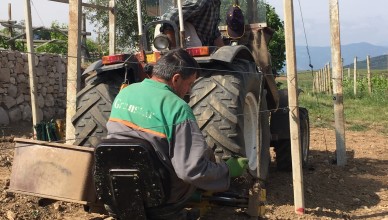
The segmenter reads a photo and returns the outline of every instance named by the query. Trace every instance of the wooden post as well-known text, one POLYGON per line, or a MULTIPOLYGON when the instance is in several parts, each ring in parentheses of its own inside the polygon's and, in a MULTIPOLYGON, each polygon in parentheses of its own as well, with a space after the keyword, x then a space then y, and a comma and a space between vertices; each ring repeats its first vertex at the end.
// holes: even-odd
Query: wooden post
POLYGON ((319 94, 321 91, 321 82, 322 84, 321 77, 321 68, 318 72, 318 90, 319 94))
POLYGON ((326 93, 327 93, 327 66, 325 63, 325 67, 324 65, 322 75, 323 79, 323 92, 326 93))
POLYGON ((299 112, 297 92, 298 88, 297 79, 295 46, 294 23, 293 0, 284 0, 284 13, 285 35, 286 54, 287 76, 288 89, 290 133, 291 141, 292 170, 293 176, 294 201, 295 211, 298 214, 304 214, 304 210, 305 206, 304 201, 303 180, 301 159, 300 138, 300 133, 299 112))
MULTIPOLYGON (((27 53, 28 60, 29 74, 29 78, 31 101, 31 102, 33 125, 34 126, 38 123, 40 123, 42 119, 40 114, 38 114, 39 108, 37 101, 36 103, 37 97, 37 90, 35 68, 35 59, 33 43, 32 21, 31 16, 31 9, 30 0, 25 0, 25 21, 26 31, 27 49, 28 55, 27 53)), ((34 128, 32 128, 33 130, 34 137, 36 137, 36 132, 34 128)))
POLYGON ((317 77, 317 72, 315 72, 315 74, 313 76, 313 93, 317 92, 316 91, 316 87, 317 77))
MULTIPOLYGON (((11 3, 8 3, 8 21, 11 22, 12 20, 12 7, 11 3)), ((11 41, 9 42, 11 50, 16 50, 15 41, 11 41)), ((13 29, 11 25, 10 25, 9 29, 9 33, 11 38, 13 37, 13 29)), ((9 24, 11 24, 10 22, 9 24)))
POLYGON ((111 55, 115 54, 116 46, 116 23, 115 0, 110 0, 109 3, 109 7, 111 8, 109 11, 109 54, 111 55))
POLYGON ((102 52, 103 54, 102 50, 101 37, 101 33, 102 33, 99 27, 99 30, 97 32, 97 40, 99 47, 98 45, 98 50, 99 56, 102 56, 102 52))
POLYGON ((321 81, 321 68, 318 72, 318 91, 320 92, 322 91, 321 88, 322 90, 321 86, 322 88, 321 81))
POLYGON ((355 57, 354 60, 354 95, 358 94, 357 93, 357 57, 355 57))
POLYGON ((319 90, 319 74, 320 70, 318 70, 316 74, 316 91, 318 94, 319 90))
POLYGON ((328 94, 332 94, 332 90, 331 79, 332 78, 331 75, 331 68, 330 61, 327 65, 327 78, 328 90, 328 94))
POLYGON ((324 90, 324 82, 323 73, 323 69, 320 69, 320 92, 322 93, 324 90))
POLYGON ((329 85, 328 81, 329 83, 328 74, 328 64, 326 64, 325 67, 325 73, 324 71, 325 77, 325 90, 326 94, 329 94, 329 88, 328 90, 329 86, 329 85))
POLYGON ((319 71, 320 77, 319 77, 321 81, 321 92, 323 92, 324 82, 323 78, 323 74, 322 74, 325 67, 322 67, 319 71))
POLYGON ((86 14, 84 12, 82 15, 82 32, 85 33, 85 34, 82 35, 81 40, 81 46, 82 44, 81 51, 81 63, 85 63, 86 61, 86 59, 85 59, 87 56, 86 50, 87 46, 86 41, 87 41, 86 34, 86 14))
POLYGON ((330 0, 330 13, 331 35, 331 48, 333 71, 333 87, 334 113, 335 123, 336 143, 336 147, 337 165, 342 166, 346 165, 346 152, 345 141, 344 110, 343 101, 342 70, 341 53, 340 36, 339 13, 338 4, 338 0, 330 0))
POLYGON ((75 128, 73 127, 71 119, 76 113, 76 94, 80 87, 80 63, 81 31, 81 17, 82 15, 81 0, 69 0, 69 23, 68 46, 68 58, 67 81, 67 97, 66 120, 66 144, 72 144, 75 139, 75 128))
POLYGON ((323 88, 322 92, 325 93, 326 93, 327 79, 326 81, 327 76, 326 71, 327 66, 325 65, 322 70, 322 79, 323 85, 322 90, 323 88))
POLYGON ((344 58, 341 58, 341 68, 342 80, 344 77, 344 68, 343 64, 344 62, 344 58))
POLYGON ((367 59, 367 74, 368 86, 368 90, 370 96, 372 93, 371 77, 370 64, 370 57, 368 54, 367 59))
MULTIPOLYGON (((105 6, 98 5, 87 3, 82 3, 81 1, 81 6, 97 9, 104 10, 110 10, 110 8, 105 6)), ((48 0, 51 1, 56 2, 65 3, 69 4, 69 0, 48 0)))
POLYGON ((324 94, 325 90, 325 76, 324 71, 325 73, 325 68, 324 66, 321 70, 321 92, 323 92, 324 94))
POLYGON ((349 66, 348 71, 348 78, 350 81, 350 74, 351 70, 349 66))

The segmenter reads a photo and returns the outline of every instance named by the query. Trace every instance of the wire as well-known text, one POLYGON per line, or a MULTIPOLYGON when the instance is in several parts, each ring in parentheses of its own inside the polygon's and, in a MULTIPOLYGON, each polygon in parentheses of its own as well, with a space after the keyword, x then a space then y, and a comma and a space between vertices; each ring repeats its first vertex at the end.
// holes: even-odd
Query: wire
POLYGON ((38 12, 34 4, 33 0, 31 0, 31 3, 35 11, 41 22, 43 26, 45 26, 43 21, 38 12))
MULTIPOLYGON (((204 68, 198 67, 200 68, 194 67, 184 67, 182 68, 193 69, 204 71, 216 71, 220 72, 235 73, 251 73, 253 72, 245 71, 239 71, 220 69, 208 68, 204 68)), ((26 52, 20 52, 22 53, 38 55, 42 55, 47 53, 26 52)), ((274 75, 271 73, 265 74, 261 72, 259 72, 258 75, 264 75, 262 76, 270 75, 274 75)), ((65 58, 78 58, 75 56, 71 56, 61 55, 65 58)), ((140 63, 136 61, 131 62, 129 61, 125 63, 132 64, 138 64, 140 63)), ((6 51, 9 52, 8 50, 1 50, 0 48, 0 52, 2 51, 6 51)))
MULTIPOLYGON (((304 23, 304 19, 303 17, 301 5, 300 0, 298 0, 301 17, 304 34, 306 44, 306 48, 308 56, 309 62, 309 66, 311 70, 311 74, 313 77, 313 83, 315 83, 314 80, 314 71, 313 66, 311 63, 311 58, 308 43, 307 36, 304 23)), ((318 114, 320 118, 322 113, 321 111, 320 104, 320 103, 317 95, 314 97, 316 98, 316 102, 318 106, 318 114)), ((326 154, 328 158, 329 158, 327 145, 325 132, 323 132, 323 136, 326 149, 326 154)))
MULTIPOLYGON (((166 125, 161 125, 144 128, 138 129, 134 129, 130 131, 116 132, 110 134, 126 134, 139 131, 143 131, 148 129, 152 129, 169 126, 173 126, 177 124, 164 124, 166 125)), ((86 136, 73 138, 70 138, 63 140, 48 142, 49 143, 61 143, 69 141, 75 141, 79 139, 82 139, 94 137, 102 138, 107 136, 103 135, 105 136, 99 135, 90 135, 86 136)), ((36 144, 27 144, 19 147, 15 147, 1 148, 0 151, 14 149, 24 147, 33 146, 36 144)), ((273 109, 269 110, 259 111, 260 112, 269 112, 277 110, 289 110, 289 107, 282 107, 284 108, 273 109)), ((206 121, 210 119, 210 116, 209 118, 200 120, 197 120, 197 122, 204 121, 206 121)), ((236 114, 237 117, 246 115, 244 114, 236 114)))
POLYGON ((310 54, 309 49, 307 38, 306 30, 305 29, 304 20, 303 16, 302 11, 300 0, 298 0, 300 11, 302 23, 304 34, 306 44, 306 48, 309 60, 309 66, 313 71, 313 65, 311 63, 311 58, 310 54))

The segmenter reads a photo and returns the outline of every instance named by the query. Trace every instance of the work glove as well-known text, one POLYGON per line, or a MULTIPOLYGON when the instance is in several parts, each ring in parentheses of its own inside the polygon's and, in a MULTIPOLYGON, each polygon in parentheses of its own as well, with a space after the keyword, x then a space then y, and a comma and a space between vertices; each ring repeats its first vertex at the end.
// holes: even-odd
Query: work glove
POLYGON ((237 177, 241 176, 248 165, 248 160, 247 158, 239 157, 241 158, 232 157, 226 161, 227 167, 228 165, 230 177, 237 177))

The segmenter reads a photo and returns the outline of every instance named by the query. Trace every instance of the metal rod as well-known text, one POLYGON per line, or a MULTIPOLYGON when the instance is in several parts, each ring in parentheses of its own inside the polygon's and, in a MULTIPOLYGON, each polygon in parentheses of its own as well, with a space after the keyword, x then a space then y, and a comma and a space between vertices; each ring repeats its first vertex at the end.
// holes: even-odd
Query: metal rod
POLYGON ((141 9, 141 2, 140 0, 136 0, 137 7, 138 23, 138 33, 141 37, 143 34, 143 28, 141 9))
POLYGON ((184 22, 183 18, 182 1, 180 0, 178 0, 177 5, 178 3, 178 14, 179 18, 180 34, 180 44, 182 45, 180 45, 183 49, 185 46, 185 35, 184 22))

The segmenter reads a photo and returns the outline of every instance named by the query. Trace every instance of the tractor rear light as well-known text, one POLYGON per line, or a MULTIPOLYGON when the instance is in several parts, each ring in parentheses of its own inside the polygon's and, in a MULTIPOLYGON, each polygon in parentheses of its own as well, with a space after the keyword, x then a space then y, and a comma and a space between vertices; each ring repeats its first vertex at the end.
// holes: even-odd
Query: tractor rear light
POLYGON ((197 56, 208 56, 209 54, 209 47, 193 47, 191 48, 187 48, 186 50, 190 55, 194 57, 197 56))
POLYGON ((115 55, 103 56, 102 58, 102 62, 105 66, 106 65, 117 63, 124 62, 126 58, 127 57, 123 54, 117 54, 119 55, 115 55))
POLYGON ((154 38, 153 44, 155 48, 159 51, 163 51, 168 49, 169 47, 169 40, 167 36, 168 35, 162 34, 160 34, 154 38))
POLYGON ((161 57, 160 52, 155 51, 155 52, 148 54, 146 54, 146 59, 147 63, 156 63, 160 58, 161 57))

